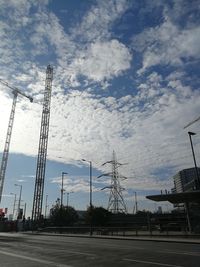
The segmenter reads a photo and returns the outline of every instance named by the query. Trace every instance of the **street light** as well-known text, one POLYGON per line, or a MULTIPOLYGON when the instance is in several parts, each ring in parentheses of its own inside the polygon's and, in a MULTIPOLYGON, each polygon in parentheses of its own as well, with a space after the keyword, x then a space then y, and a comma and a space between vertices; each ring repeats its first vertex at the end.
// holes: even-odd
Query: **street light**
POLYGON ((48 195, 46 195, 45 209, 45 218, 46 220, 47 210, 48 204, 47 206, 48 195))
POLYGON ((137 196, 137 192, 134 192, 134 194, 135 200, 134 198, 135 203, 134 207, 135 213, 136 215, 138 211, 138 207, 137 196))
POLYGON ((16 193, 11 193, 9 194, 14 195, 14 199, 13 208, 13 221, 14 219, 15 208, 16 202, 16 193))
POLYGON ((25 202, 24 207, 24 213, 23 218, 26 219, 26 208, 27 204, 25 202))
POLYGON ((75 193, 72 191, 70 192, 66 192, 67 196, 67 209, 69 205, 69 196, 71 193, 75 193))
POLYGON ((192 132, 188 132, 191 146, 193 157, 195 167, 196 175, 196 180, 195 178, 196 182, 196 189, 199 189, 200 183, 198 169, 197 167, 195 155, 192 141, 192 137, 190 137, 196 135, 196 133, 192 132))
POLYGON ((18 205, 18 217, 16 218, 20 218, 20 211, 21 201, 22 189, 22 185, 16 184, 14 185, 20 187, 20 191, 18 205))
POLYGON ((64 175, 67 174, 65 175, 69 174, 65 172, 62 172, 62 178, 61 191, 61 208, 62 210, 63 202, 63 191, 64 193, 63 185, 64 175))
POLYGON ((90 209, 91 213, 90 228, 90 235, 92 235, 92 162, 90 161, 88 161, 84 159, 82 159, 82 161, 87 162, 89 163, 90 167, 90 184, 89 182, 90 186, 90 209))

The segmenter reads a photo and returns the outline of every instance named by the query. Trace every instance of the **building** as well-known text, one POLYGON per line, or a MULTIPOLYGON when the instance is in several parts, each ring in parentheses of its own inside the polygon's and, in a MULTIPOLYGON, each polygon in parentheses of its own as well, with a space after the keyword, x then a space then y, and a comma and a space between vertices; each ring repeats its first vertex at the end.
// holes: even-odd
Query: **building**
POLYGON ((190 232, 199 232, 200 226, 200 179, 199 181, 200 173, 200 168, 190 168, 188 169, 184 169, 180 171, 175 175, 173 176, 174 184, 174 188, 172 188, 171 193, 167 193, 163 194, 157 195, 146 196, 146 198, 151 200, 160 202, 161 201, 168 201, 173 204, 175 208, 180 208, 179 212, 185 213, 185 216, 187 220, 187 227, 190 232))
POLYGON ((188 192, 193 191, 198 189, 198 182, 200 175, 200 168, 197 168, 197 170, 194 168, 190 168, 188 169, 184 169, 180 171, 175 175, 173 177, 174 183, 174 187, 171 191, 173 192, 171 193, 177 193, 188 192), (199 177, 197 177, 197 172, 198 174, 199 177))

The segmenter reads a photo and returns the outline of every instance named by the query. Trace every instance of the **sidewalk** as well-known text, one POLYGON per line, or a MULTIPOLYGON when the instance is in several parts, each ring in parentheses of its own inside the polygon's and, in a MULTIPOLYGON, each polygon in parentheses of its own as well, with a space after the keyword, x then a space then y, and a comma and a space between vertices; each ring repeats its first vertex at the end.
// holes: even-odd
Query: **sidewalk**
POLYGON ((28 232, 23 232, 23 234, 40 235, 48 235, 48 236, 52 235, 59 236, 72 237, 91 238, 107 239, 124 240, 131 240, 146 241, 165 242, 181 243, 196 244, 200 244, 200 239, 198 236, 197 238, 193 237, 181 237, 165 236, 167 237, 162 236, 158 237, 160 236, 133 236, 107 235, 97 235, 95 234, 91 236, 86 234, 70 234, 62 233, 64 234, 55 233, 51 233, 45 232, 47 233, 36 232, 32 232, 26 233, 28 232))

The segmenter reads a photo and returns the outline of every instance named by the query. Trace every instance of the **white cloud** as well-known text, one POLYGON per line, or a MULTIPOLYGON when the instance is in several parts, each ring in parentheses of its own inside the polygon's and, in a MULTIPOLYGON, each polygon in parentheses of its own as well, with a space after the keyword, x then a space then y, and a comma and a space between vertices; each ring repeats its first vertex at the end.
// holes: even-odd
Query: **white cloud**
MULTIPOLYGON (((91 85, 94 81, 104 88, 112 83, 112 79, 120 75, 131 67, 132 56, 128 47, 111 34, 111 28, 115 21, 122 16, 128 6, 128 1, 100 1, 88 11, 86 15, 78 25, 72 29, 67 30, 63 28, 55 14, 48 12, 45 6, 41 7, 33 1, 28 1, 29 5, 25 6, 25 1, 0 1, 0 6, 6 8, 12 5, 15 9, 13 19, 9 12, 9 18, 0 24, 0 32, 1 36, 0 51, 1 77, 6 80, 32 94, 36 103, 31 104, 28 100, 22 98, 18 99, 10 151, 27 155, 37 155, 42 107, 41 102, 43 97, 45 78, 45 69, 42 65, 45 60, 53 60, 55 67, 52 95, 48 153, 48 159, 76 164, 83 157, 94 161, 94 167, 104 171, 100 165, 105 161, 111 159, 113 148, 120 160, 130 163, 123 167, 121 172, 126 176, 135 177, 124 181, 124 185, 138 189, 158 189, 165 186, 170 187, 169 173, 187 166, 193 166, 192 157, 188 152, 190 148, 186 133, 182 130, 186 124, 199 115, 199 104, 200 96, 198 91, 194 92, 192 86, 184 85, 181 78, 185 74, 181 71, 173 72, 165 79, 159 74, 155 72, 144 78, 133 91, 135 95, 131 95, 131 91, 118 99, 113 96, 96 96, 91 85), (87 90, 83 90, 83 85, 78 79, 80 75, 84 75, 84 86, 87 90), (34 4, 36 12, 30 16, 30 8, 34 4), (38 55, 43 56, 41 63, 37 60, 38 55), (72 88, 79 87, 79 91, 72 88), (158 177, 162 174, 166 177, 158 177)), ((142 71, 157 64, 181 65, 184 57, 189 60, 199 58, 199 29, 195 24, 188 25, 183 29, 176 25, 173 20, 168 18, 161 25, 147 30, 136 36, 133 41, 134 49, 144 53, 142 71)), ((1 151, 3 148, 12 101, 12 95, 8 97, 7 90, 1 87, 0 94, 1 130, 0 135, 1 151)), ((84 191, 88 190, 88 181, 78 179, 76 183, 69 181, 69 189, 75 191, 80 190, 84 191)), ((199 124, 194 124, 193 128, 199 130, 199 124)), ((199 143, 199 136, 194 139, 199 143)))
POLYGON ((116 40, 112 40, 108 42, 100 42, 92 43, 88 50, 84 53, 78 58, 74 60, 74 66, 80 74, 84 75, 90 79, 98 82, 107 79, 120 75, 122 71, 126 70, 130 67, 131 55, 127 48, 123 44, 116 40))
POLYGON ((200 37, 200 27, 195 25, 188 26, 187 28, 183 29, 176 25, 168 18, 160 25, 154 28, 150 28, 145 30, 141 33, 133 37, 133 48, 139 51, 143 51, 143 65, 141 70, 137 73, 141 73, 148 68, 160 64, 165 65, 169 64, 173 66, 183 65, 184 59, 191 60, 195 60, 199 58, 200 50, 199 45, 200 37))
POLYGON ((91 7, 91 8, 84 17, 81 23, 71 31, 74 36, 74 38, 79 38, 84 42, 97 42, 107 40, 110 38, 111 34, 110 28, 117 18, 121 17, 125 11, 126 11, 129 6, 129 4, 127 0, 117 0, 109 1, 103 0, 101 1, 97 1, 95 5, 91 7))
MULTIPOLYGON (((98 2, 92 6, 79 24, 75 24, 73 28, 67 30, 61 25, 58 17, 46 8, 48 1, 43 3, 37 2, 31 0, 27 1, 22 0, 18 2, 14 1, 0 2, 2 9, 2 14, 8 13, 7 19, 0 23, 1 34, 0 56, 0 62, 4 79, 9 79, 9 75, 15 74, 15 76, 19 81, 23 79, 31 67, 30 62, 36 62, 37 69, 39 69, 37 62, 39 57, 46 57, 50 61, 57 61, 56 65, 57 81, 59 85, 64 84, 68 87, 76 87, 80 86, 79 75, 84 75, 87 79, 85 83, 96 81, 100 83, 105 90, 109 85, 108 80, 119 75, 130 67, 131 55, 126 46, 117 40, 111 40, 110 32, 111 26, 127 9, 129 5, 127 0, 105 2, 104 1, 98 2), (84 37, 84 42, 79 43, 78 34, 80 39, 84 37), (8 63, 13 66, 11 68, 5 68, 8 63)), ((26 76, 27 82, 29 78, 26 76)))
MULTIPOLYGON (((90 190, 89 182, 88 180, 88 176, 84 177, 84 176, 79 177, 75 176, 70 177, 72 178, 65 178, 63 182, 63 188, 65 193, 73 192, 74 193, 82 192, 83 193, 88 193, 90 190)), ((61 189, 61 185, 62 181, 60 177, 56 178, 54 178, 51 180, 51 184, 52 183, 58 184, 58 185, 61 189)), ((93 177, 92 191, 95 192, 99 191, 100 190, 99 188, 95 186, 95 181, 93 177)))
MULTIPOLYGON (((97 97, 90 93, 71 90, 67 95, 63 95, 61 91, 52 96, 48 152, 48 159, 76 164, 83 156, 94 162, 94 167, 104 171, 100 165, 104 162, 111 159, 113 149, 115 150, 120 161, 130 163, 123 167, 121 173, 131 178, 123 182, 123 186, 132 187, 136 189, 148 189, 170 187, 171 182, 166 175, 170 175, 169 170, 164 178, 154 172, 159 169, 161 176, 166 167, 173 173, 182 168, 193 166, 187 134, 182 128, 198 115, 200 96, 198 92, 194 94, 187 85, 186 89, 179 80, 180 74, 174 73, 167 77, 167 87, 162 87, 163 77, 154 72, 148 76, 146 82, 140 85, 138 92, 135 96, 128 95, 118 99, 111 97, 97 97)), ((11 152, 37 156, 42 106, 21 98, 17 104, 15 120, 11 144, 11 152)), ((0 132, 1 150, 3 147, 12 100, 7 98, 4 91, 0 91, 1 95, 1 123, 3 131, 0 132)), ((77 180, 76 184, 72 184, 68 189, 75 191, 79 188, 83 191, 88 189, 88 182, 77 180), (83 184, 80 188, 78 184, 83 184)), ((39 93, 44 87, 41 80, 39 93)), ((193 126, 199 129, 197 124, 193 126)), ((198 135, 195 141, 199 141, 198 135)), ((37 76, 42 74, 38 71, 37 76)), ((53 85, 53 93, 55 88, 53 85)))

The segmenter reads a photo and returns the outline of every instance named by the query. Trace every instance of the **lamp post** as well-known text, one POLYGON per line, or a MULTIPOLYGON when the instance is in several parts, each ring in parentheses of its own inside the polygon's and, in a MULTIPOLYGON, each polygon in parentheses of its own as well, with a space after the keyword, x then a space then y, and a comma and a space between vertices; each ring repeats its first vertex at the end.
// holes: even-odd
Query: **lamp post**
POLYGON ((135 210, 135 214, 137 214, 138 210, 137 196, 137 192, 134 192, 135 202, 134 208, 135 210))
POLYGON ((46 195, 45 209, 45 218, 46 220, 47 212, 47 208, 48 204, 47 206, 48 195, 46 195))
POLYGON ((195 178, 196 182, 196 189, 199 189, 200 185, 199 175, 197 167, 195 155, 193 146, 192 137, 190 137, 197 134, 193 132, 188 132, 191 146, 193 157, 195 167, 196 175, 196 180, 195 178))
POLYGON ((15 208, 16 202, 16 193, 11 193, 9 194, 14 195, 14 199, 13 208, 13 221, 14 219, 15 208))
POLYGON ((69 173, 63 172, 62 173, 62 177, 61 190, 61 210, 63 206, 63 194, 64 190, 63 187, 64 175, 69 173))
POLYGON ((89 163, 90 169, 90 178, 89 182, 90 190, 90 201, 89 199, 90 205, 91 216, 90 225, 90 235, 92 235, 92 162, 90 161, 88 161, 84 159, 82 159, 82 161, 87 162, 89 163))
POLYGON ((27 204, 25 202, 24 207, 24 216, 23 214, 25 220, 26 218, 26 208, 27 204))
POLYGON ((70 192, 65 193, 67 194, 67 209, 69 205, 69 196, 71 193, 75 193, 72 191, 70 192))
POLYGON ((20 187, 20 191, 18 205, 18 217, 16 218, 20 218, 20 211, 21 201, 22 189, 22 185, 16 184, 14 185, 20 187))

